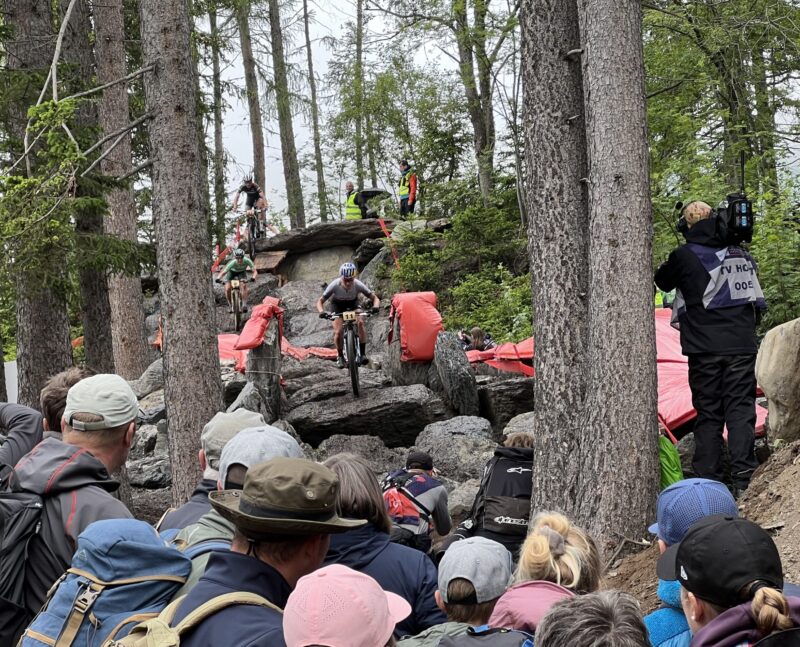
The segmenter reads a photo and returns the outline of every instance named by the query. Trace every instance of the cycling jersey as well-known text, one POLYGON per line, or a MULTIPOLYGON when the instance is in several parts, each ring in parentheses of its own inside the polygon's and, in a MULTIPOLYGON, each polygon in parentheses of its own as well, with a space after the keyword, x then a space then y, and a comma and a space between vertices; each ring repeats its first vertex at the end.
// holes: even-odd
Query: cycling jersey
POLYGON ((365 284, 355 278, 350 287, 346 288, 342 282, 340 277, 330 283, 325 289, 322 296, 323 302, 331 298, 334 305, 338 302, 355 303, 360 294, 369 298, 373 298, 373 292, 365 284))
POLYGON ((250 259, 245 257, 240 261, 237 259, 232 260, 224 267, 223 271, 229 274, 229 276, 234 275, 245 275, 248 269, 253 270, 255 269, 254 263, 250 259))
POLYGON ((253 183, 251 187, 249 188, 244 184, 239 187, 238 193, 244 192, 246 195, 246 204, 247 208, 252 208, 257 201, 261 192, 260 188, 257 184, 253 183))

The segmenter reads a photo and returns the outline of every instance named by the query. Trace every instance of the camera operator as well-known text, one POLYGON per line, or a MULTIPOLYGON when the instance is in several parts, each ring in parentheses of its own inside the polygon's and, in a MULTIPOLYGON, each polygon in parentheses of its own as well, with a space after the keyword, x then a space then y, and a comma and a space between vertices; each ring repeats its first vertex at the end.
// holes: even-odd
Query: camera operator
POLYGON ((722 209, 716 212, 705 202, 691 202, 683 210, 679 226, 687 242, 671 252, 668 260, 659 267, 655 275, 655 284, 664 291, 677 290, 672 316, 673 326, 679 329, 682 352, 688 356, 689 378, 693 405, 697 412, 694 435, 696 446, 693 462, 694 476, 722 481, 723 427, 727 423, 733 493, 737 498, 748 486, 752 474, 758 464, 754 454, 755 398, 756 392, 755 363, 757 349, 755 327, 766 305, 756 274, 756 266, 750 255, 732 241, 724 221, 725 215, 722 209))

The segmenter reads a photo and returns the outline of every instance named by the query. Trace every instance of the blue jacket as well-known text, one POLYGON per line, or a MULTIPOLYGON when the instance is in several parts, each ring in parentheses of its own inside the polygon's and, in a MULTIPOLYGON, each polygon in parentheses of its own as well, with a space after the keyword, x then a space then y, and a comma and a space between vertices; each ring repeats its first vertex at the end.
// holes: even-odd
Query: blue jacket
POLYGON ((212 479, 202 479, 193 492, 189 501, 178 508, 166 514, 159 525, 158 530, 161 531, 169 529, 182 529, 199 521, 199 519, 211 510, 211 506, 208 497, 209 493, 217 490, 217 482, 212 479))
POLYGON ((650 642, 653 647, 688 647, 691 641, 692 635, 687 621, 681 606, 680 597, 680 583, 676 581, 669 581, 659 580, 658 591, 658 597, 664 603, 663 607, 645 616, 644 622, 648 632, 650 642))
MULTIPOLYGON (((216 596, 233 592, 247 592, 259 595, 283 609, 292 589, 277 570, 255 558, 237 553, 224 552, 212 552, 204 575, 190 592, 178 609, 172 623, 173 627, 193 610, 216 596)), ((181 641, 181 647, 208 647, 226 645, 241 647, 285 647, 282 626, 282 615, 275 610, 248 605, 235 605, 222 610, 203 621, 181 641)))
POLYGON ((415 635, 428 628, 448 621, 445 614, 437 607, 434 596, 437 586, 437 570, 429 557, 418 550, 390 542, 389 535, 381 531, 373 524, 368 525, 340 534, 331 535, 330 548, 324 564, 338 563, 371 576, 386 590, 399 595, 409 602, 412 608, 412 615, 396 625, 395 636, 415 635))

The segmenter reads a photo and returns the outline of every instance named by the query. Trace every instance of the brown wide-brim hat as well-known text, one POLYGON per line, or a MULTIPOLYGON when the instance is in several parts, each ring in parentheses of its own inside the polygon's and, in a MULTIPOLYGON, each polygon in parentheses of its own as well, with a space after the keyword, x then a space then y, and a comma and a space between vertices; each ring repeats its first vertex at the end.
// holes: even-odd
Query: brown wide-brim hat
POLYGON ((232 522, 237 529, 249 538, 256 539, 278 535, 306 535, 339 533, 363 526, 368 522, 362 519, 347 519, 339 517, 336 510, 336 500, 339 484, 336 474, 325 466, 305 459, 287 458, 276 458, 252 466, 248 469, 243 489, 218 491, 209 493, 209 502, 222 516, 232 522))

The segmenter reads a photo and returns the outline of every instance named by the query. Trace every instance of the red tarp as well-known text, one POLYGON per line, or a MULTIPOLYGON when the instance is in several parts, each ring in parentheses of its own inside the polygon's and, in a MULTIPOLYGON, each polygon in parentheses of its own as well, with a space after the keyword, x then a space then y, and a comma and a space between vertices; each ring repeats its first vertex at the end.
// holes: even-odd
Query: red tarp
MULTIPOLYGON (((688 359, 681 351, 679 332, 670 325, 672 311, 668 309, 656 309, 655 315, 658 385, 658 419, 670 432, 697 417, 692 405, 691 392, 688 382, 688 359)), ((533 375, 535 370, 523 360, 533 359, 534 345, 533 337, 516 344, 506 343, 487 351, 467 351, 467 357, 471 363, 483 362, 502 371, 533 375)), ((760 406, 756 406, 756 434, 761 436, 768 411, 760 406)))
MULTIPOLYGON (((401 361, 410 362, 421 362, 433 360, 435 343, 438 333, 443 330, 441 315, 436 308, 437 298, 434 292, 397 293, 393 298, 390 313, 390 326, 393 322, 395 316, 399 318, 400 327, 401 361)), ((389 344, 393 341, 390 333, 389 344)))

